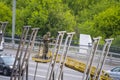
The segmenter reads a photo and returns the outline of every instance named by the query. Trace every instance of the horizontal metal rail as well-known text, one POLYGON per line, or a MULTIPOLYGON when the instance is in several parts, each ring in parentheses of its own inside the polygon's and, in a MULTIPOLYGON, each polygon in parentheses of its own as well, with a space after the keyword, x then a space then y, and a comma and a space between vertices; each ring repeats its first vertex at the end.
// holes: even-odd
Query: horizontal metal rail
MULTIPOLYGON (((69 55, 73 55, 77 56, 75 55, 80 56, 86 56, 89 54, 82 52, 84 53, 79 53, 79 49, 84 50, 85 50, 87 53, 88 49, 80 47, 81 46, 86 47, 84 46, 88 47, 86 45, 72 46, 71 44, 70 49, 68 52, 69 54, 67 55, 71 54, 69 55)), ((119 60, 120 56, 120 53, 109 52, 109 54, 107 58, 107 60, 113 61, 116 62, 120 62, 120 58, 119 60)), ((39 49, 39 44, 41 44, 37 41, 35 41, 34 45, 35 45, 33 49, 33 51, 38 51, 39 49)), ((12 48, 10 49, 14 48, 11 46, 13 46, 11 42, 5 42, 4 46, 5 44, 5 48, 12 48)), ((12 39, 8 37, 5 37, 5 40, 9 40, 10 41, 11 40, 12 42, 12 39)), ((97 54, 99 55, 102 51, 103 50, 97 50, 97 54)), ((16 48, 17 50, 18 45, 16 42, 14 49, 16 48)), ((20 39, 15 38, 15 41, 20 41, 20 39)), ((56 44, 50 43, 50 45, 54 46, 56 44)), ((96 59, 98 57, 96 54, 96 59)), ((60 46, 63 47, 63 44, 60 46)), ((50 48, 51 50, 54 48, 50 48)), ((60 52, 62 52, 61 50, 60 52)), ((28 40, 27 39, 27 41, 28 41, 28 40)))

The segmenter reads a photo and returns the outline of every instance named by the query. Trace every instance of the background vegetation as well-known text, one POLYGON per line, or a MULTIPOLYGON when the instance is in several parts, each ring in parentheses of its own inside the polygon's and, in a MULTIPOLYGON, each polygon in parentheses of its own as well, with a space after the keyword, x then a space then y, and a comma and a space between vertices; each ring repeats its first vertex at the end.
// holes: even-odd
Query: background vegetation
MULTIPOLYGON (((42 36, 48 31, 50 31, 55 38, 57 31, 63 30, 70 31, 75 31, 76 33, 74 40, 79 40, 79 35, 80 33, 85 34, 89 34, 93 37, 102 36, 103 38, 103 39, 112 37, 115 38, 113 45, 120 46, 120 0, 73 0, 75 1, 71 0, 17 0, 16 15, 16 35, 20 35, 21 33, 21 28, 25 25, 30 25, 33 27, 39 27, 40 29, 39 34, 37 35, 42 36)), ((9 23, 8 27, 7 28, 6 33, 11 35, 12 29, 11 24, 12 26, 12 0, 0 0, 0 21, 8 21, 9 23)))

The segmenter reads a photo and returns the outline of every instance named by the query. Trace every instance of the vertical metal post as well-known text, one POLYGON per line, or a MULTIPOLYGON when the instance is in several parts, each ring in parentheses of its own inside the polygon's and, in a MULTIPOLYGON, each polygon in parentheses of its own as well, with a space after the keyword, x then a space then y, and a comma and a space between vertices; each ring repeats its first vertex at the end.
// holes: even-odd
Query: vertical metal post
MULTIPOLYGON (((28 70, 29 66, 28 68, 29 64, 29 60, 30 54, 34 46, 34 44, 38 30, 40 29, 38 28, 32 28, 32 33, 31 33, 29 41, 24 55, 23 56, 23 60, 21 64, 21 67, 20 74, 22 73, 22 69, 25 69, 23 68, 27 69, 26 72, 26 80, 28 80, 28 72, 29 74, 28 70)), ((25 73, 24 70, 23 73, 25 73)), ((21 78, 20 76, 18 77, 21 78)))
POLYGON ((4 37, 5 30, 8 23, 9 22, 0 22, 1 26, 0 27, 0 31, 2 31, 2 37, 4 37))
POLYGON ((62 80, 63 78, 63 70, 66 59, 68 50, 69 50, 70 46, 73 36, 75 33, 76 32, 69 32, 71 33, 67 33, 67 37, 66 37, 63 50, 60 60, 58 69, 55 77, 56 77, 55 80, 62 80))
POLYGON ((98 77, 96 73, 95 77, 95 80, 100 80, 100 76, 102 72, 103 67, 107 56, 109 52, 110 47, 112 43, 113 38, 109 39, 105 39, 105 44, 103 48, 101 60, 100 58, 100 64, 102 65, 99 66, 100 68, 98 72, 98 77))
POLYGON ((6 27, 8 23, 9 22, 0 22, 0 45, 2 40, 3 39, 6 27))
POLYGON ((10 80, 14 80, 12 79, 16 80, 16 76, 17 77, 16 75, 18 70, 19 72, 21 62, 22 54, 23 56, 23 51, 26 41, 27 35, 29 31, 30 26, 25 26, 23 29, 23 33, 22 33, 20 42, 18 48, 15 59, 13 66, 13 69, 11 75, 10 80), (17 70, 13 70, 16 68, 17 67, 17 70), (16 66, 16 65, 17 65, 18 66, 16 66))
POLYGON ((59 31, 58 34, 57 38, 54 49, 54 53, 53 51, 51 62, 50 62, 47 74, 46 80, 52 80, 53 75, 54 71, 54 69, 56 62, 59 51, 61 46, 64 35, 66 32, 67 31, 59 31))
POLYGON ((88 80, 90 78, 90 74, 93 60, 96 53, 96 51, 98 47, 99 42, 101 38, 102 37, 98 37, 93 39, 94 40, 92 46, 91 50, 90 51, 89 56, 87 61, 86 68, 84 72, 83 79, 81 80, 88 80))
POLYGON ((86 80, 89 80, 91 71, 92 64, 97 50, 99 42, 101 38, 102 37, 97 37, 99 38, 94 38, 94 41, 96 41, 96 43, 93 49, 93 53, 90 61, 90 64, 88 69, 88 73, 86 74, 88 74, 86 78, 86 80))
POLYGON ((26 80, 28 80, 28 63, 26 66, 26 80))
POLYGON ((25 26, 23 32, 20 42, 17 52, 13 67, 13 69, 17 69, 18 70, 13 71, 15 70, 12 70, 12 72, 10 80, 16 80, 18 77, 18 80, 20 80, 24 78, 20 75, 23 74, 26 72, 26 80, 28 80, 28 72, 29 74, 28 69, 29 64, 27 63, 29 63, 29 59, 31 51, 33 48, 36 36, 39 28, 34 28, 33 27, 32 32, 30 36, 28 44, 25 50, 25 52, 22 50, 24 50, 27 37, 28 32, 29 30, 29 26, 25 26), (17 74, 19 75, 16 75, 17 74))
POLYGON ((14 42, 15 29, 15 25, 16 15, 16 0, 13 0, 13 7, 12 11, 13 9, 12 16, 12 43, 14 49, 15 40, 14 42))
POLYGON ((36 78, 36 75, 38 66, 38 62, 36 62, 36 66, 34 75, 34 79, 33 80, 37 79, 36 78))

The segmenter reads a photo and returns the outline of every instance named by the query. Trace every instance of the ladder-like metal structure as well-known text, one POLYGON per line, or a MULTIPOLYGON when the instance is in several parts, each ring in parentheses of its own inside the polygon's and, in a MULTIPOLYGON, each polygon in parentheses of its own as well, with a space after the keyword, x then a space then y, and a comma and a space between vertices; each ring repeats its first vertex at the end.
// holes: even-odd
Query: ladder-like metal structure
POLYGON ((74 32, 69 32, 71 33, 67 33, 67 36, 65 40, 64 47, 62 53, 60 57, 61 57, 60 60, 59 64, 58 69, 55 76, 55 80, 63 80, 63 70, 66 59, 68 51, 70 47, 71 42, 74 34, 76 33, 74 32))
POLYGON ((23 30, 20 42, 18 48, 15 59, 13 66, 12 74, 11 75, 10 80, 16 80, 17 76, 18 76, 17 73, 19 71, 21 62, 22 58, 21 60, 23 54, 24 48, 26 41, 27 37, 30 27, 31 26, 25 26, 24 25, 23 30), (14 71, 14 69, 15 69, 15 70, 14 71))
POLYGON ((103 67, 107 56, 109 52, 109 50, 113 40, 113 38, 109 39, 105 39, 105 43, 103 48, 102 53, 100 56, 98 64, 96 69, 95 74, 93 78, 93 80, 100 80, 100 76, 102 72, 103 67))
POLYGON ((9 23, 7 22, 0 22, 0 43, 1 43, 3 36, 4 38, 4 34, 7 24, 9 23))
POLYGON ((32 28, 32 33, 30 35, 28 43, 27 40, 27 36, 30 29, 30 26, 24 26, 23 29, 22 35, 20 41, 16 55, 13 67, 12 73, 10 79, 11 80, 17 80, 15 79, 19 80, 23 80, 24 78, 23 74, 26 73, 26 80, 28 80, 28 66, 29 60, 28 62, 30 55, 32 48, 33 50, 34 43, 37 33, 39 29, 40 28, 32 28), (25 45, 27 42, 27 46, 25 45))
MULTIPOLYGON (((38 56, 37 54, 38 58, 41 57, 39 55, 42 54, 43 51, 42 46, 43 48, 42 41, 40 39, 39 47, 38 56)), ((36 60, 36 65, 34 75, 34 79, 33 80, 37 79, 36 78, 37 71, 38 67, 38 62, 36 60)))
POLYGON ((62 42, 64 35, 66 32, 67 31, 58 31, 58 35, 56 41, 54 49, 52 56, 51 61, 49 65, 48 72, 47 73, 46 80, 54 80, 54 70, 56 62, 58 55, 62 42))
POLYGON ((95 70, 95 75, 94 73, 93 77, 90 76, 92 64, 97 50, 99 42, 101 38, 102 37, 97 37, 99 38, 94 38, 93 41, 92 48, 90 50, 89 58, 88 58, 85 71, 84 72, 83 79, 81 80, 90 80, 88 79, 92 78, 92 80, 100 80, 100 76, 102 72, 103 66, 105 62, 105 60, 108 54, 109 50, 110 47, 113 39, 114 38, 110 39, 105 39, 105 43, 101 54, 100 55, 97 66, 95 70))
POLYGON ((98 38, 93 38, 93 42, 92 47, 90 50, 90 51, 87 62, 85 71, 84 72, 83 79, 81 80, 88 80, 90 78, 90 74, 93 61, 98 47, 99 42, 101 38, 102 37, 96 37, 98 38))

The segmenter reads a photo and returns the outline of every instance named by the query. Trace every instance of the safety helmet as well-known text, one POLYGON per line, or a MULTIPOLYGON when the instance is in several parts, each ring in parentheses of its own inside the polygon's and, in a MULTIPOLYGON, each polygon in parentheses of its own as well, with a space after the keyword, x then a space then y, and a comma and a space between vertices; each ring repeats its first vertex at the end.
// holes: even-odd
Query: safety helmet
POLYGON ((47 35, 50 36, 52 34, 49 32, 47 32, 47 35))

